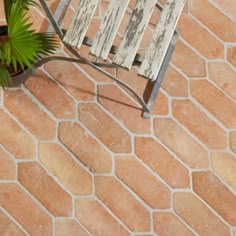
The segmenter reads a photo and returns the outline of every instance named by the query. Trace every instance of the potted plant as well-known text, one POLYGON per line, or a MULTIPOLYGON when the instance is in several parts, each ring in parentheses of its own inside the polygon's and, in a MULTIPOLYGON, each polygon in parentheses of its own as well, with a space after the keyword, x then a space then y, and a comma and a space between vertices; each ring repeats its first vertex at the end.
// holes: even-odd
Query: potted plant
POLYGON ((27 68, 32 68, 34 64, 44 56, 49 54, 53 52, 57 47, 57 42, 55 38, 50 34, 45 32, 37 32, 32 29, 32 22, 27 14, 30 6, 35 6, 38 4, 33 0, 4 0, 4 8, 6 21, 7 25, 0 27, 0 86, 5 87, 10 85, 12 81, 12 77, 27 68))

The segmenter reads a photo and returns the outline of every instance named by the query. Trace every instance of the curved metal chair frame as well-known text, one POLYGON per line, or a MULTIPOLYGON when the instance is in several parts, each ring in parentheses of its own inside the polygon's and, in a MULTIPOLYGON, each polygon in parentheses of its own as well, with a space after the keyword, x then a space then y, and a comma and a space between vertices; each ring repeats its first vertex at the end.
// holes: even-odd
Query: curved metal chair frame
MULTIPOLYGON (((149 118, 151 111, 156 99, 159 90, 166 71, 171 57, 175 48, 178 37, 178 31, 174 28, 172 31, 170 42, 167 48, 155 80, 149 80, 148 87, 151 83, 152 90, 146 103, 140 95, 131 87, 127 84, 120 80, 116 77, 104 70, 103 71, 103 67, 118 67, 112 63, 100 63, 96 61, 91 61, 87 59, 81 55, 70 45, 63 40, 65 36, 65 30, 61 29, 60 25, 61 25, 71 2, 71 0, 61 0, 54 15, 48 6, 45 0, 39 0, 41 5, 45 12, 51 24, 49 31, 55 30, 56 33, 61 41, 67 49, 74 57, 49 56, 43 59, 37 63, 36 67, 40 66, 45 63, 54 60, 63 60, 76 63, 80 63, 88 65, 112 79, 132 93, 143 108, 143 118, 149 118)), ((142 56, 136 53, 133 64, 141 64, 143 60, 142 56)), ((85 37, 82 43, 92 47, 93 40, 89 38, 85 37)), ((109 52, 115 54, 117 51, 117 47, 112 46, 109 52)), ((155 6, 161 10, 164 8, 160 3, 156 2, 155 6)), ((180 11, 177 15, 176 24, 183 8, 183 5, 179 11, 180 11)), ((180 0, 184 6, 185 0, 180 0)), ((171 2, 174 0, 168 0, 171 2)))

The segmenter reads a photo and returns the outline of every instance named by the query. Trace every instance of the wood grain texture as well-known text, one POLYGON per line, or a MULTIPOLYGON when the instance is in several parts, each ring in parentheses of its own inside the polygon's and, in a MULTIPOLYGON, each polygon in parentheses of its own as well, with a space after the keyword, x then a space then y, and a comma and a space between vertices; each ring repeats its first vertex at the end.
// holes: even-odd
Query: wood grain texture
POLYGON ((94 14, 99 0, 81 0, 79 3, 75 13, 73 17, 73 19, 71 23, 63 40, 72 46, 80 47, 82 43, 89 26, 90 23, 94 14))
POLYGON ((154 0, 138 0, 134 9, 133 10, 129 23, 127 27, 121 43, 115 56, 113 61, 114 63, 123 66, 121 67, 130 68, 131 67, 134 59, 137 52, 142 39, 142 37, 147 25, 154 8, 156 1, 154 0))
POLYGON ((139 74, 151 79, 152 80, 156 79, 160 69, 166 53, 177 24, 179 18, 183 9, 186 0, 167 0, 167 1, 162 11, 160 19, 154 31, 153 38, 151 43, 145 55, 144 60, 139 70, 139 74))
POLYGON ((101 24, 96 35, 94 42, 91 48, 91 53, 95 55, 104 59, 106 59, 112 46, 114 40, 121 22, 124 15, 129 2, 130 1, 124 0, 112 0, 109 5, 101 24))

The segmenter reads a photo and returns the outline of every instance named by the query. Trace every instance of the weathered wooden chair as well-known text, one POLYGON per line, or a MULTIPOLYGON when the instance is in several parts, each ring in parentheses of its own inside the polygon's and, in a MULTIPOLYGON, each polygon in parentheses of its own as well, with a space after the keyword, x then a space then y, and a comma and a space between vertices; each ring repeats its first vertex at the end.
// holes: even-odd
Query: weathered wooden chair
POLYGON ((108 6, 101 24, 98 28, 94 39, 86 37, 86 33, 89 27, 98 4, 100 0, 80 0, 77 7, 70 25, 67 31, 61 28, 62 23, 72 0, 60 0, 54 15, 44 0, 39 0, 55 31, 65 46, 74 56, 73 58, 68 58, 52 56, 44 59, 41 64, 51 60, 67 60, 73 62, 84 63, 88 64, 99 71, 105 74, 133 93, 143 107, 143 116, 146 118, 150 117, 150 113, 154 103, 166 70, 177 41, 178 35, 176 28, 177 23, 185 3, 185 0, 167 0, 164 6, 155 0, 137 0, 132 12, 129 22, 120 44, 118 47, 114 47, 113 42, 117 33, 123 17, 129 4, 130 0, 110 0, 108 6), (138 95, 132 88, 114 76, 110 74, 103 69, 104 66, 119 66, 125 68, 130 69, 132 65, 138 65, 138 73, 139 75, 152 81, 153 87, 147 102, 144 102, 143 98, 138 95), (154 31, 150 45, 143 56, 137 53, 145 30, 149 22, 154 7, 158 7, 161 11, 161 15, 154 31), (110 53, 114 54, 112 63, 101 63, 97 60, 93 61, 87 59, 74 47, 79 48, 83 44, 91 46, 90 53, 98 58, 107 59, 110 53))

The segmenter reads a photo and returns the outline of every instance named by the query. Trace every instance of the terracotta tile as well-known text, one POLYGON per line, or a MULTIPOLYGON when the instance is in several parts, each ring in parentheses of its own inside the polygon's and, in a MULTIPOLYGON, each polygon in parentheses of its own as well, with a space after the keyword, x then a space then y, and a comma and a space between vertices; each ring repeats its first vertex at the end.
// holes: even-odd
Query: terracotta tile
POLYGON ((150 30, 151 29, 147 27, 144 32, 143 37, 140 44, 139 48, 142 49, 147 49, 149 46, 150 45, 153 34, 154 33, 150 30))
MULTIPOLYGON (((149 22, 149 26, 151 26, 155 27, 157 25, 159 18, 160 20, 161 11, 156 7, 155 7, 152 14, 150 19, 149 22)), ((160 3, 162 2, 160 1, 159 1, 160 3)))
POLYGON ((220 38, 226 42, 235 42, 236 40, 236 22, 233 21, 224 14, 214 6, 208 1, 202 0, 190 0, 190 8, 193 15, 199 20, 214 33, 220 37, 220 38), (208 16, 213 16, 211 17, 208 16))
POLYGON ((119 28, 118 33, 116 36, 113 44, 117 46, 119 46, 121 42, 122 38, 122 37, 124 34, 129 24, 131 15, 131 8, 129 12, 128 9, 125 13, 125 14, 121 22, 121 24, 119 28))
POLYGON ((55 137, 56 131, 56 129, 55 131, 56 126, 53 120, 41 109, 39 107, 35 102, 21 90, 13 90, 11 91, 6 91, 5 94, 5 100, 4 100, 6 108, 15 116, 16 116, 19 121, 34 135, 39 139, 47 140, 52 139, 55 137))
POLYGON ((12 119, 1 109, 0 110, 0 124, 4 124, 5 125, 0 125, 0 143, 4 146, 18 159, 34 159, 35 155, 35 143, 33 139, 12 119))
POLYGON ((85 104, 79 106, 79 115, 81 122, 87 126, 96 136, 99 140, 100 140, 112 151, 116 153, 130 153, 131 151, 131 138, 129 134, 119 125, 97 105, 95 104, 85 104))
POLYGON ((101 16, 104 16, 109 5, 109 1, 105 0, 102 0, 100 4, 101 8, 101 16))
POLYGON ((189 1, 187 0, 186 2, 183 10, 182 13, 188 13, 189 11, 189 1))
POLYGON ((188 14, 183 14, 179 21, 178 26, 178 27, 181 31, 181 36, 196 49, 204 56, 209 59, 222 58, 224 57, 224 45, 216 38, 205 29, 198 23, 194 20, 192 16, 188 14))
POLYGON ((9 236, 13 235, 22 236, 26 235, 11 219, 0 210, 0 235, 5 236, 9 236))
MULTIPOLYGON (((140 97, 142 97, 145 102, 148 100, 152 91, 152 88, 154 84, 150 81, 149 80, 150 84, 148 84, 148 80, 140 76, 138 76, 137 71, 136 69, 132 68, 129 71, 125 69, 119 68, 117 71, 117 76, 119 80, 121 80, 132 88, 134 89, 134 91, 138 93, 140 97)), ((155 102, 152 109, 152 114, 155 115, 164 115, 168 114, 169 109, 168 108, 168 98, 160 91, 159 91, 155 102)), ((135 100, 135 97, 130 93, 130 94, 135 100)))
POLYGON ((191 49, 182 42, 179 40, 177 43, 175 50, 172 57, 171 62, 176 66, 184 73, 188 76, 191 77, 205 77, 206 75, 205 61, 200 57, 191 49))
POLYGON ((201 201, 191 193, 183 192, 179 192, 181 193, 175 193, 174 196, 174 208, 178 215, 188 224, 199 234, 202 236, 212 236, 219 235, 230 236, 231 234, 229 228, 201 201))
POLYGON ((236 100, 236 85, 235 81, 236 75, 236 71, 233 70, 228 64, 221 62, 211 62, 213 63, 209 63, 208 67, 209 69, 209 73, 210 79, 216 83, 220 87, 233 98, 236 100))
POLYGON ((231 16, 236 22, 236 12, 235 1, 233 0, 226 0, 228 1, 222 0, 214 0, 215 3, 229 16, 231 16))
POLYGON ((15 183, 0 183, 0 205, 6 209, 24 228, 28 231, 30 235, 41 236, 41 235, 50 236, 52 235, 52 220, 42 208, 32 200, 32 198, 15 183))
POLYGON ((135 149, 136 155, 148 165, 164 179, 171 187, 176 188, 188 188, 190 184, 189 171, 178 161, 164 148, 157 142, 151 138, 135 138, 135 149))
MULTIPOLYGON (((84 44, 82 44, 78 51, 80 55, 84 58, 85 58, 90 61, 94 61, 98 58, 94 56, 90 53, 91 46, 88 46, 84 44)), ((94 79, 92 75, 93 80, 95 80, 96 82, 96 77, 101 74, 102 74, 99 69, 95 69, 94 72, 94 74, 95 78, 94 79)), ((91 68, 92 68, 91 66, 86 64, 78 63, 79 67, 79 71, 81 67, 82 68, 85 69, 87 65, 88 66, 91 68)), ((66 53, 71 56, 74 57, 74 56, 70 51, 65 48, 66 53)), ((99 60, 99 62, 104 62, 106 65, 106 61, 108 64, 108 61, 103 60, 99 60)), ((86 75, 86 73, 84 73, 81 69, 81 73, 85 74, 86 75)), ((100 81, 99 78, 97 81, 100 81)))
POLYGON ((16 179, 16 164, 10 155, 0 146, 0 180, 12 180, 16 179))
MULTIPOLYGON (((119 80, 121 80, 132 88, 142 97, 145 102, 149 99, 152 89, 154 82, 149 81, 143 77, 139 76, 137 70, 134 68, 129 69, 131 70, 127 70, 122 68, 118 68, 117 71, 117 76, 119 80)), ((168 108, 168 98, 160 91, 159 91, 155 102, 152 109, 152 114, 155 115, 164 115, 168 114, 169 109, 168 108)), ((131 93, 129 94, 134 98, 135 98, 131 93)))
POLYGON ((77 200, 76 201, 76 216, 83 225, 94 235, 98 235, 111 236, 109 235, 119 236, 121 235, 128 236, 129 234, 113 217, 105 208, 94 199, 79 199, 77 200))
POLYGON ((222 149, 226 148, 227 144, 226 136, 226 132, 220 127, 195 105, 189 100, 174 100, 172 104, 173 114, 179 121, 181 123, 192 133, 202 141, 202 143, 212 149, 222 149))
POLYGON ((193 190, 203 199, 213 208, 227 221, 232 225, 236 226, 236 195, 231 192, 214 174, 209 171, 205 172, 195 172, 192 174, 193 178, 193 190))
POLYGON ((172 235, 179 236, 183 236, 181 235, 188 236, 193 236, 194 234, 177 218, 173 213, 167 212, 155 212, 154 215, 154 228, 155 232, 159 235, 166 236, 174 236, 172 235))
POLYGON ((47 3, 47 4, 52 12, 54 13, 58 5, 59 1, 57 0, 53 0, 47 3))
MULTIPOLYGON (((100 72, 93 68, 89 65, 83 64, 79 65, 95 80, 98 82, 111 82, 112 80, 106 75, 100 72)), ((112 75, 115 75, 115 69, 113 68, 103 68, 104 70, 112 75)))
POLYGON ((235 128, 236 126, 236 104, 231 101, 230 99, 214 86, 207 81, 205 80, 193 80, 190 84, 191 92, 193 97, 200 103, 211 113, 225 125, 226 127, 231 128, 235 128))
POLYGON ((72 211, 72 200, 68 193, 65 192, 46 172, 37 162, 31 162, 27 163, 19 163, 18 177, 20 182, 55 216, 70 216, 72 211))
POLYGON ((179 158, 186 163, 189 167, 194 168, 208 168, 208 154, 206 150, 197 142, 191 137, 176 123, 172 120, 168 118, 169 119, 155 119, 154 122, 154 128, 156 136, 166 145, 173 151, 177 154, 178 158, 179 158))
POLYGON ((97 32, 99 27, 101 23, 101 19, 95 18, 93 18, 86 34, 86 36, 90 38, 94 38, 96 33, 97 32))
POLYGON ((174 97, 187 97, 188 95, 188 84, 187 80, 170 65, 169 65, 163 81, 162 84, 162 88, 170 95, 174 97))
POLYGON ((221 177, 231 186, 236 189, 236 158, 232 155, 230 153, 218 152, 220 153, 216 152, 211 154, 213 170, 221 177))
MULTIPOLYGON (((66 16, 63 21, 63 27, 64 29, 68 29, 70 24, 72 21, 74 15, 74 11, 70 8, 68 8, 68 12, 67 12, 66 16)), ((74 2, 73 0, 72 3, 74 2)), ((75 8, 77 5, 76 3, 76 5, 75 8)))
MULTIPOLYGON (((236 129, 234 125, 234 105, 235 96, 234 77, 236 64, 235 53, 235 29, 233 0, 187 0, 183 15, 179 23, 181 35, 164 79, 161 90, 154 105, 152 114, 158 116, 146 122, 141 116, 142 111, 129 92, 114 83, 111 79, 87 65, 80 64, 79 66, 63 61, 47 63, 44 67, 57 81, 39 71, 36 75, 31 75, 22 87, 26 94, 22 97, 27 97, 37 109, 36 115, 31 105, 14 105, 13 100, 19 101, 18 97, 14 96, 8 104, 20 113, 15 113, 5 106, 7 90, 0 90, 0 177, 4 174, 0 187, 0 224, 0 235, 7 236, 1 230, 7 228, 9 236, 20 235, 23 228, 30 235, 80 236, 87 235, 101 236, 105 235, 112 236, 134 235, 138 236, 171 235, 205 235, 236 236, 235 227, 225 222, 220 214, 225 217, 233 216, 234 206, 227 210, 230 203, 229 194, 225 194, 224 203, 219 192, 223 183, 223 194, 227 186, 231 190, 236 189, 234 164, 236 151, 236 129), (219 184, 214 183, 216 176, 210 184, 211 178, 197 178, 203 197, 198 196, 190 187, 190 168, 199 168, 208 169, 209 153, 213 172, 223 182, 219 184), (44 139, 49 141, 43 142, 27 125, 28 120, 32 121, 34 127, 38 126, 37 121, 44 127, 48 119, 37 118, 39 109, 41 118, 46 110, 54 117, 56 127, 52 136, 44 139), (20 182, 17 186, 15 166, 19 162, 12 157, 18 158, 21 167, 23 160, 37 158, 42 168, 29 168, 23 183, 29 183, 31 189, 26 189, 20 182), (187 102, 182 100, 192 95, 188 87, 192 78, 207 78, 209 82, 201 88, 205 97, 201 100, 196 94, 187 102), (67 193, 81 196, 74 199, 74 209, 69 211, 69 217, 57 217, 56 211, 64 211, 63 216, 67 213, 61 199, 66 193, 52 186, 61 186, 67 193), (232 129, 228 130, 231 150, 223 152, 225 146, 225 132, 222 125, 232 129), (97 194, 88 199, 82 195, 92 194, 92 180, 90 172, 95 172, 95 188, 97 194), (149 212, 150 208, 170 208, 170 195, 168 188, 173 194, 173 209, 149 212), (218 88, 225 91, 222 97, 210 92, 218 88), (201 142, 209 149, 221 149, 217 152, 208 152, 200 146, 201 142), (2 184, 8 175, 16 184, 2 184), (100 102, 103 107, 97 101, 97 92, 102 92, 100 102), (232 42, 225 45, 225 52, 221 39, 232 42), (75 119, 66 123, 57 119, 75 119), (130 153, 134 156, 121 156, 120 153, 130 153), (77 110, 78 101, 80 114, 76 120, 77 110), (51 175, 54 184, 47 183, 51 175), (186 110, 191 119, 184 118, 186 110), (176 197, 181 189, 185 192, 176 197), (208 84, 213 85, 213 90, 209 89, 208 84), (223 124, 218 126, 217 119, 223 124), (150 138, 157 133, 158 137, 150 138), (21 116, 27 117, 21 121, 21 116), (106 125, 99 126, 100 122, 106 125), (39 144, 36 148, 35 141, 39 144), (209 205, 208 200, 215 210, 209 205), (48 216, 48 211, 53 213, 48 216)), ((134 68, 130 71, 112 68, 107 70, 132 87, 145 99, 150 94, 151 83, 139 76, 134 68)), ((94 37, 98 25, 110 0, 101 0, 89 31, 89 36, 94 37)), ((41 30, 46 29, 48 25, 41 9, 31 10, 34 27, 41 30)), ((144 47, 149 43, 151 32, 161 13, 156 9, 152 16, 151 23, 142 43, 144 47)), ((72 0, 73 7, 69 9, 65 22, 66 28, 73 15, 74 9, 80 0, 72 0)), ((82 46, 78 52, 93 60, 93 56, 89 54, 90 47, 82 46)), ((122 34, 129 20, 130 13, 127 13, 119 30, 122 34)), ((60 0, 52 0, 48 2, 54 12, 60 0)), ((3 10, 0 2, 0 23, 3 24, 3 10)), ((62 45, 59 52, 69 53, 62 45)), ((134 6, 137 0, 130 0, 129 5, 134 6)), ((49 130, 39 129, 48 136, 49 130)), ((116 39, 117 44, 122 38, 120 34, 116 39)), ((22 91, 20 86, 12 91, 22 91)), ((110 55, 107 64, 114 56, 110 55)))
POLYGON ((27 16, 31 17, 30 18, 29 22, 32 22, 33 23, 32 28, 38 32, 39 31, 45 31, 43 32, 47 31, 49 24, 47 20, 43 17, 42 16, 40 13, 40 8, 38 7, 36 8, 30 8, 30 10, 27 15, 27 16))
POLYGON ((156 236, 153 234, 137 234, 139 235, 134 235, 137 236, 156 236))
POLYGON ((77 7, 80 0, 73 0, 71 1, 71 5, 74 9, 75 8, 77 7))
POLYGON ((36 98, 45 106, 58 118, 74 118, 75 116, 75 104, 73 100, 51 79, 41 72, 39 72, 35 75, 32 75, 26 80, 25 85, 36 98))
POLYGON ((231 132, 230 137, 230 145, 232 150, 236 153, 236 132, 231 132))
POLYGON ((125 157, 116 157, 116 175, 123 181, 132 189, 147 203, 154 208, 170 208, 170 190, 150 172, 139 162, 133 157, 129 157, 123 156, 125 157))
POLYGON ((99 102, 109 111, 115 116, 131 130, 132 132, 140 134, 140 133, 144 134, 145 133, 150 133, 150 119, 143 119, 141 115, 142 113, 140 108, 117 87, 113 85, 105 85, 103 86, 99 86, 99 102))
POLYGON ((60 83, 64 86, 63 87, 67 89, 77 100, 84 101, 90 101, 95 99, 95 86, 93 82, 75 66, 71 63, 70 63, 63 61, 54 61, 46 64, 45 67, 48 72, 60 83))
POLYGON ((142 96, 147 85, 148 81, 148 80, 138 75, 138 73, 137 69, 132 67, 130 70, 129 70, 122 68, 119 67, 117 70, 117 77, 122 81, 126 83, 132 88, 141 96, 142 96))
POLYGON ((146 208, 130 194, 128 190, 127 190, 113 177, 104 177, 100 176, 95 178, 95 183, 96 193, 97 197, 103 201, 117 217, 123 221, 129 228, 131 230, 135 232, 139 231, 144 232, 150 230, 150 214, 146 208))
POLYGON ((90 174, 85 170, 77 163, 73 159, 69 154, 62 149, 62 147, 57 144, 49 143, 39 144, 39 158, 41 162, 53 175, 57 177, 60 181, 68 190, 74 194, 79 195, 87 195, 92 194, 92 178, 90 174))
MULTIPOLYGON (((156 100, 153 105, 153 107, 151 113, 153 115, 167 115, 169 112, 169 100, 167 96, 166 95, 165 96, 163 92, 159 90, 156 100)), ((148 94, 148 96, 150 96, 151 92, 150 90, 147 94, 148 94)), ((145 101, 149 100, 147 99, 150 97, 147 97, 145 101)))
POLYGON ((233 47, 228 47, 227 50, 227 59, 235 68, 236 66, 236 46, 231 46, 233 47))
POLYGON ((110 154, 92 137, 88 134, 84 128, 83 128, 77 123, 64 122, 60 124, 59 129, 59 137, 62 142, 76 155, 78 159, 84 163, 87 167, 96 173, 110 173, 112 166, 112 159, 110 154))
POLYGON ((55 235, 58 236, 89 236, 89 235, 75 220, 71 219, 57 219, 55 225, 55 235))
POLYGON ((4 2, 1 2, 0 5, 0 19, 3 20, 5 19, 4 4, 3 6, 4 2))

